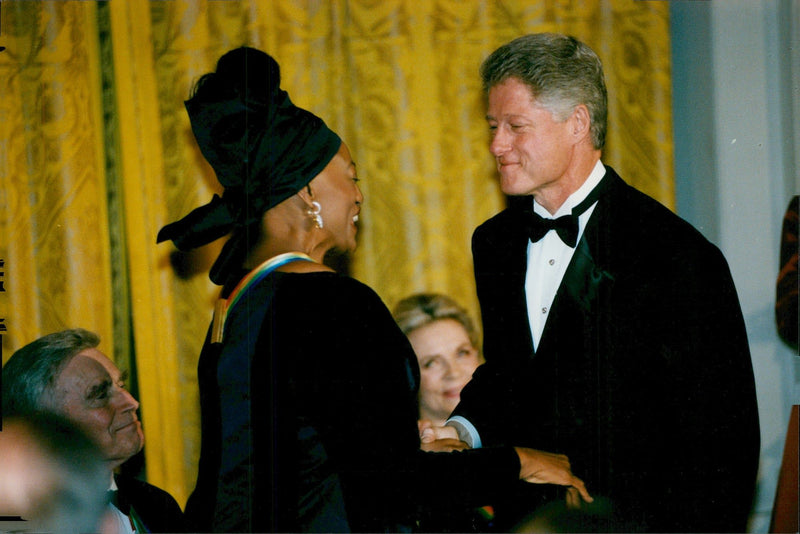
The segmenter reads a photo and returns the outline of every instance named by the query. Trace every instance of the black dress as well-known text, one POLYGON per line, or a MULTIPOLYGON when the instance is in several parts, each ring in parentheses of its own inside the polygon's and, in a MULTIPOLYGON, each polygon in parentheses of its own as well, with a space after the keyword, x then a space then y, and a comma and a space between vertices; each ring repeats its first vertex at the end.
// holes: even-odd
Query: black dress
POLYGON ((421 453, 417 428, 417 392, 419 373, 414 352, 376 292, 357 281, 331 272, 299 273, 274 272, 250 288, 227 316, 223 344, 205 343, 198 366, 202 414, 202 442, 198 482, 185 511, 197 531, 248 532, 285 531, 410 531, 423 511, 432 509, 490 505, 492 496, 517 484, 520 461, 511 447, 449 453, 421 453))

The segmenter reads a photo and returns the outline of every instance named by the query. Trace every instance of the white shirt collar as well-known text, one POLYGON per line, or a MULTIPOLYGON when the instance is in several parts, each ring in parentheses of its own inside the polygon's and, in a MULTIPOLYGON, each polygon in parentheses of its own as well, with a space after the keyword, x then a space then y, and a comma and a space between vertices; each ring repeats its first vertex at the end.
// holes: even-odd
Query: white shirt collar
POLYGON ((555 218, 564 215, 570 214, 573 208, 582 202, 599 183, 605 174, 607 170, 599 159, 590 174, 581 186, 569 196, 555 214, 551 215, 548 211, 534 200, 533 205, 534 212, 545 218, 555 218))

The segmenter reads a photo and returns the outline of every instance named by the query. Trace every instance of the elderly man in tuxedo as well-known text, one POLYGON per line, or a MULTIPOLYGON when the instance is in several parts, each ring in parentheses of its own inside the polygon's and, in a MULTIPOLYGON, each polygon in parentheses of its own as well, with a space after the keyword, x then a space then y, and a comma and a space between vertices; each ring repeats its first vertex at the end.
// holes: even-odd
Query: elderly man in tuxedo
POLYGON ((4 414, 21 417, 49 413, 65 417, 79 428, 98 446, 107 470, 110 490, 110 520, 105 523, 104 532, 180 532, 184 530, 182 512, 174 498, 163 490, 132 477, 113 473, 118 467, 142 450, 144 442, 142 427, 137 415, 139 403, 126 389, 125 376, 110 359, 97 349, 99 341, 98 335, 82 329, 71 329, 47 335, 36 340, 15 352, 4 366, 2 374, 2 403, 4 414))
MULTIPOLYGON (((602 519, 585 528, 603 531, 745 531, 754 491, 760 443, 754 380, 744 322, 729 268, 720 251, 695 229, 654 200, 627 185, 613 169, 600 161, 606 133, 607 97, 601 61, 590 48, 570 36, 533 33, 496 49, 480 69, 488 100, 487 118, 502 191, 509 196, 509 207, 477 228, 473 237, 474 269, 484 328, 486 361, 463 391, 460 402, 448 424, 457 428, 461 438, 474 446, 510 443, 566 454, 589 491, 610 505, 602 519)), ((531 510, 532 503, 548 501, 541 488, 519 489, 531 494, 496 505, 498 515, 511 524, 531 510)))

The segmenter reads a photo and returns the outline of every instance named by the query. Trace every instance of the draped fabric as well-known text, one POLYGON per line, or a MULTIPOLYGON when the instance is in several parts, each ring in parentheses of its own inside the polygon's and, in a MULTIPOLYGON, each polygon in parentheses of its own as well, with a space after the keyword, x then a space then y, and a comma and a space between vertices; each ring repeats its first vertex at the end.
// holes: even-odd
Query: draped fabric
POLYGON ((183 504, 194 484, 198 454, 197 359, 218 290, 206 275, 222 244, 218 241, 191 253, 177 253, 169 243, 155 245, 156 230, 209 200, 220 188, 195 144, 183 105, 193 82, 231 48, 246 44, 270 52, 281 64, 283 86, 296 104, 316 113, 346 141, 356 161, 365 198, 358 249, 346 265, 353 276, 373 287, 390 306, 414 290, 450 293, 477 314, 469 246, 472 229, 505 206, 495 179, 477 66, 499 44, 530 31, 557 31, 571 34, 593 46, 604 62, 609 90, 609 135, 603 159, 634 185, 670 207, 674 207, 668 5, 662 2, 530 0, 311 0, 156 2, 133 0, 102 2, 5 0, 0 7, 0 112, 0 259, 4 259, 4 292, 0 292, 0 315, 9 330, 2 337, 4 358, 38 336, 77 325, 101 334, 101 349, 132 374, 146 432, 146 474, 148 481, 169 491, 183 504))

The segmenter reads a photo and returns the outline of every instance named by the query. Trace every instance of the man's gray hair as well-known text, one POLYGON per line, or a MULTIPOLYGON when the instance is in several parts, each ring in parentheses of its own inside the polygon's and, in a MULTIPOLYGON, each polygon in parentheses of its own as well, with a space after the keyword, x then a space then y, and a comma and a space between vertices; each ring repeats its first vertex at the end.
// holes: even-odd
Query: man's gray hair
POLYGON ((98 334, 77 328, 53 333, 42 337, 17 350, 7 361, 2 370, 2 413, 7 416, 32 414, 47 411, 58 411, 56 406, 52 405, 52 389, 59 375, 69 360, 83 350, 96 347, 100 341, 98 334))
POLYGON ((482 64, 480 70, 484 90, 487 94, 494 87, 513 77, 528 86, 534 99, 553 114, 557 121, 564 121, 580 103, 586 105, 590 114, 592 141, 595 149, 602 149, 605 145, 607 122, 607 93, 601 61, 593 50, 573 37, 554 33, 536 33, 520 37, 498 48, 482 64))

